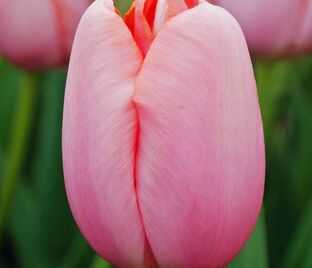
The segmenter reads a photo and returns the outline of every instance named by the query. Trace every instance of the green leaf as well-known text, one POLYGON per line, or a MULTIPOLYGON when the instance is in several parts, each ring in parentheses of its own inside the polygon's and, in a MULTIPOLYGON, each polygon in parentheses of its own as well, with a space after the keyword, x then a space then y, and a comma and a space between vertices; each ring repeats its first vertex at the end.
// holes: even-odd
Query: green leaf
MULTIPOLYGON (((3 153, 0 149, 0 173, 1 175, 3 171, 3 167, 4 157, 3 153)), ((2 182, 3 177, 2 179, 2 176, 0 176, 0 186, 2 182)))
POLYGON ((312 268, 312 199, 311 199, 306 209, 302 215, 300 222, 295 233, 287 251, 284 259, 284 263, 283 267, 290 268, 298 267, 303 268, 312 268))
POLYGON ((56 267, 56 263, 46 258, 44 252, 44 248, 42 244, 42 239, 43 239, 50 234, 44 232, 40 214, 40 203, 37 202, 34 197, 34 193, 24 184, 20 184, 17 190, 15 202, 11 216, 11 229, 14 241, 15 251, 18 255, 20 263, 18 267, 27 268, 51 268, 56 267))
POLYGON ((246 245, 239 255, 236 258, 228 267, 229 268, 265 268, 269 267, 268 264, 267 241, 266 234, 265 219, 265 215, 263 210, 258 220, 257 224, 251 237, 246 245))
POLYGON ((9 140, 10 132, 12 125, 13 111, 15 107, 16 100, 16 96, 18 92, 20 80, 20 76, 21 72, 10 65, 3 60, 0 60, 0 148, 3 152, 7 149, 7 145, 9 140))
POLYGON ((33 268, 40 267, 58 267, 68 252, 68 249, 71 245, 73 238, 78 231, 75 225, 69 209, 64 186, 62 169, 61 138, 62 113, 65 82, 65 71, 61 71, 51 73, 45 76, 42 86, 42 95, 41 104, 38 116, 37 126, 34 132, 32 150, 34 152, 30 161, 29 173, 26 179, 29 183, 29 188, 31 192, 31 198, 29 202, 24 196, 25 202, 17 202, 13 219, 12 220, 12 232, 14 235, 15 245, 23 267, 29 267, 33 268), (34 259, 33 254, 40 254, 40 258, 34 263, 34 259), (33 244, 26 248, 25 241, 31 240, 33 244), (25 215, 25 222, 21 215, 25 215))
POLYGON ((0 239, 1 239, 4 228, 7 222, 7 217, 9 214, 13 197, 15 193, 15 189, 18 182, 18 178, 22 177, 23 171, 23 167, 25 166, 27 157, 28 156, 27 151, 31 138, 31 134, 35 116, 35 110, 39 94, 39 77, 33 73, 29 73, 25 72, 22 79, 19 92, 17 105, 12 122, 13 126, 10 135, 9 147, 6 153, 6 159, 4 168, 2 173, 3 177, 0 194, 0 239))
MULTIPOLYGON (((269 97, 263 98, 262 103, 263 105, 262 110, 273 110, 269 118, 270 127, 266 129, 266 152, 267 164, 266 187, 265 203, 266 207, 268 240, 269 244, 270 265, 273 267, 283 267, 281 262, 289 243, 298 223, 301 211, 305 209, 311 195, 310 190, 312 186, 311 173, 312 145, 311 147, 312 125, 311 121, 312 115, 312 81, 311 77, 312 67, 312 57, 308 58, 283 62, 277 62, 273 65, 288 65, 284 74, 280 86, 275 78, 275 72, 271 73, 267 69, 268 75, 266 79, 264 75, 262 81, 268 80, 267 95, 273 94, 276 101, 271 102, 269 97), (281 86, 279 95, 273 91, 279 89, 281 86)), ((260 93, 263 88, 259 88, 260 93)))
POLYGON ((62 113, 63 107, 63 100, 65 84, 65 72, 62 71, 49 74, 46 78, 43 90, 41 111, 39 119, 39 125, 35 144, 34 145, 34 159, 32 167, 32 175, 35 192, 42 208, 42 219, 46 231, 49 235, 42 239, 42 243, 46 249, 46 254, 50 255, 50 257, 63 259, 71 243, 71 239, 75 236, 76 228, 74 224, 72 216, 69 209, 64 186, 62 163, 61 142, 62 113))
POLYGON ((85 259, 87 259, 93 255, 94 254, 90 247, 89 247, 87 243, 80 233, 78 232, 75 238, 73 239, 69 248, 67 251, 67 254, 59 268, 69 268, 86 267, 86 263, 82 266, 81 264, 83 263, 85 259))
POLYGON ((122 15, 125 15, 129 9, 133 1, 131 0, 114 0, 115 7, 119 10, 122 15))
POLYGON ((287 89, 285 86, 287 82, 287 78, 290 74, 291 69, 291 65, 287 62, 265 62, 257 61, 255 64, 255 72, 256 76, 259 99, 264 127, 266 134, 271 133, 280 105, 279 105, 282 98, 285 94, 287 89))
POLYGON ((74 236, 77 231, 71 214, 69 209, 64 186, 62 163, 61 142, 62 112, 66 73, 63 71, 56 71, 46 76, 43 84, 40 116, 38 120, 38 126, 36 139, 34 145, 34 157, 31 175, 33 182, 34 191, 41 206, 41 217, 46 235, 41 242, 45 249, 45 255, 50 259, 54 258, 60 261, 64 258, 74 236))

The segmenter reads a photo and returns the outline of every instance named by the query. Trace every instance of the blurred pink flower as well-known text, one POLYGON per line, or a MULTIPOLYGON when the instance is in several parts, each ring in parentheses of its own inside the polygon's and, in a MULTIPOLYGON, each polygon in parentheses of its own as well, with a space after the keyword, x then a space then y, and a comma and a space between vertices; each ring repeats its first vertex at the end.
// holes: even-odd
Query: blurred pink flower
POLYGON ((20 67, 32 70, 42 69, 67 65, 71 49, 73 39, 77 25, 83 13, 91 2, 90 0, 0 0, 0 54, 7 58, 13 63, 20 67))
POLYGON ((214 4, 218 4, 228 10, 239 22, 245 34, 251 52, 259 56, 270 57, 278 57, 293 56, 305 53, 312 52, 312 0, 241 0, 237 1, 231 0, 211 0, 214 4))
POLYGON ((77 31, 70 63, 66 90, 63 125, 63 151, 65 182, 71 209, 80 229, 93 248, 103 257, 118 267, 222 267, 231 261, 247 240, 256 222, 262 204, 265 164, 263 132, 255 82, 250 58, 244 36, 237 22, 223 9, 204 2, 176 0, 136 1, 124 21, 115 11, 111 0, 97 0, 84 15, 77 31))

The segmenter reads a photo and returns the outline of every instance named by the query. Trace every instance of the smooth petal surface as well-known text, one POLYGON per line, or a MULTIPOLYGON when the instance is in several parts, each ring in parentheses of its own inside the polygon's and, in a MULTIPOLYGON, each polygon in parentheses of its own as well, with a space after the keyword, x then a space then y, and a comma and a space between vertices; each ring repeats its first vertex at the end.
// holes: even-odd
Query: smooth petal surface
POLYGON ((131 34, 121 17, 116 14, 111 0, 98 0, 90 8, 83 17, 77 32, 71 58, 66 89, 63 129, 63 147, 64 169, 67 193, 74 216, 83 234, 95 250, 102 256, 119 267, 140 267, 151 261, 150 254, 146 241, 136 197, 134 172, 136 140, 138 124, 137 117, 132 101, 132 97, 135 85, 135 78, 141 67, 142 61, 141 52, 134 42, 131 34))
POLYGON ((0 54, 7 58, 12 62, 17 65, 24 68, 34 70, 61 66, 67 64, 74 34, 78 23, 82 14, 87 7, 90 1, 86 0, 13 0, 0 0, 0 54))
POLYGON ((226 0, 212 0, 212 2, 221 6, 228 10, 239 22, 245 34, 249 46, 252 52, 261 56, 273 56, 277 57, 289 55, 290 56, 311 51, 312 45, 312 23, 311 0, 242 0, 238 1, 226 0))
POLYGON ((264 183, 264 150, 262 126, 253 71, 245 39, 236 21, 224 9, 204 3, 171 19, 159 33, 152 44, 137 80, 134 98, 138 112, 140 129, 136 168, 138 200, 140 205, 146 234, 159 267, 222 267, 231 260, 247 240, 256 222, 261 207, 264 183))

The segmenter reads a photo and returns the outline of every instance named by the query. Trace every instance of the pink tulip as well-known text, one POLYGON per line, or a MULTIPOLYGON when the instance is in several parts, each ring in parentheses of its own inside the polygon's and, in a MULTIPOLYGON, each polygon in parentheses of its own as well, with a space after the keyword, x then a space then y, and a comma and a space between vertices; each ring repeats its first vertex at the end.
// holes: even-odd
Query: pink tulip
POLYGON ((2 55, 18 66, 24 68, 33 70, 40 69, 63 66, 68 62, 73 39, 77 26, 82 14, 91 2, 90 0, 0 0, 0 55, 2 55))
POLYGON ((66 189, 73 214, 85 238, 100 255, 118 267, 197 267, 222 267, 231 261, 247 240, 257 220, 262 202, 264 181, 264 142, 255 82, 249 53, 242 31, 235 20, 223 9, 204 2, 176 0, 136 1, 124 21, 115 11, 111 0, 97 0, 83 16, 75 38, 67 82, 63 126, 63 154, 66 189))
POLYGON ((245 34, 251 52, 259 56, 270 57, 278 57, 293 56, 305 53, 312 52, 312 0, 242 0, 238 1, 230 0, 210 0, 210 1, 223 7, 229 11, 239 22, 245 34))

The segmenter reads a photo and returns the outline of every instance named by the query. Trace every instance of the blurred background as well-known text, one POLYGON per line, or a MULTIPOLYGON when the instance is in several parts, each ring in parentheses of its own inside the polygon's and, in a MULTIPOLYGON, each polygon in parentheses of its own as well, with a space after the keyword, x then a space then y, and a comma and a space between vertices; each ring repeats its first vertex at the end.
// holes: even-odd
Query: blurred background
MULTIPOLYGON (((0 58, 0 217, 0 268, 48 268, 52 267, 71 268, 81 267, 102 268, 111 266, 96 256, 82 237, 75 224, 67 203, 64 186, 62 168, 61 141, 62 113, 66 72, 65 68, 59 70, 39 72, 35 76, 15 67, 3 58, 0 58), (4 177, 10 178, 4 182, 4 177)), ((312 268, 312 55, 307 55, 286 60, 253 60, 266 138, 266 156, 267 162, 266 185, 263 210, 253 235, 241 253, 229 267, 254 268, 280 267, 291 268, 312 268)))

